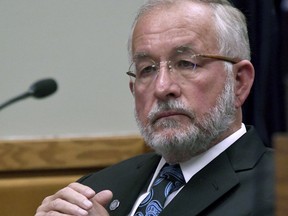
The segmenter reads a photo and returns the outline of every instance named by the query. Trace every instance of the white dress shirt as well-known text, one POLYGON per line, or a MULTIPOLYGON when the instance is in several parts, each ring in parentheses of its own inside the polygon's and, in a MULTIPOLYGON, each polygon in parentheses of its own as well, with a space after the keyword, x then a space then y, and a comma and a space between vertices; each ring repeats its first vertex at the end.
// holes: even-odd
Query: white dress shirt
MULTIPOLYGON (((215 145, 206 151, 198 155, 193 157, 189 160, 183 163, 180 163, 180 166, 185 179, 186 183, 198 172, 202 169, 214 159, 223 152, 237 140, 244 134, 246 133, 246 128, 244 124, 242 122, 241 128, 229 136, 219 143, 215 145)), ((129 216, 133 216, 135 213, 138 207, 142 201, 147 196, 154 181, 160 171, 166 162, 164 158, 162 157, 158 165, 151 181, 148 188, 147 187, 147 191, 145 191, 139 196, 134 205, 131 212, 130 212, 129 216)), ((167 198, 166 203, 165 201, 165 206, 171 201, 184 186, 183 187, 176 191, 170 194, 167 198)))

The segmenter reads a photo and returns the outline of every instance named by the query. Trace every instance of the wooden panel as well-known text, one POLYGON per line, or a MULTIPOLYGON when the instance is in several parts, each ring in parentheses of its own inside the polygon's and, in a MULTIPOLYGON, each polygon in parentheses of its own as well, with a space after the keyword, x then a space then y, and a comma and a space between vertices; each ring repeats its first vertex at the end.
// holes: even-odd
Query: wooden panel
POLYGON ((17 171, 41 169, 65 169, 91 167, 105 167, 140 153, 144 152, 144 144, 141 138, 137 136, 129 137, 84 138, 63 139, 45 139, 41 140, 37 139, 31 140, 14 140, 0 141, 0 171, 17 171))
POLYGON ((279 216, 287 216, 288 208, 288 155, 288 135, 286 134, 287 135, 281 134, 283 135, 279 135, 275 136, 274 140, 274 144, 276 151, 276 208, 277 210, 276 215, 279 216))
POLYGON ((60 189, 84 175, 114 164, 120 161, 142 153, 146 151, 144 143, 140 137, 136 136, 128 136, 130 137, 79 138, 63 139, 44 139, 22 140, 4 140, 0 141, 0 216, 31 216, 35 214, 36 209, 45 197, 54 193, 60 189))
POLYGON ((54 193, 65 186, 79 178, 79 176, 75 176, 57 176, 35 177, 24 177, 18 178, 0 179, 0 216, 33 216, 35 213, 37 208, 45 197, 54 193))

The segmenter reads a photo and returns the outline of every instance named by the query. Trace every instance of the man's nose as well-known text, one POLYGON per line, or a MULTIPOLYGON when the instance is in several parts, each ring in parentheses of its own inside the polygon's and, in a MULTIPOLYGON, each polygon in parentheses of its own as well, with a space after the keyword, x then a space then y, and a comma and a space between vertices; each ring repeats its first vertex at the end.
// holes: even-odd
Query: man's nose
POLYGON ((162 64, 159 66, 159 70, 155 81, 155 86, 154 93, 156 97, 162 100, 166 100, 172 97, 176 98, 180 96, 181 94, 181 89, 179 83, 179 81, 175 75, 175 71, 171 71, 174 70, 166 63, 167 64, 162 64))

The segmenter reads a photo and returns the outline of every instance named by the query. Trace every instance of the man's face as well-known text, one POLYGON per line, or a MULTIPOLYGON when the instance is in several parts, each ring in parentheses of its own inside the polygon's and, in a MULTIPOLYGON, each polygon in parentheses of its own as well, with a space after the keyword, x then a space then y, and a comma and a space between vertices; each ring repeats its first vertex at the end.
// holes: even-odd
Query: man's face
MULTIPOLYGON (((218 50, 216 37, 210 9, 202 4, 185 2, 178 6, 166 7, 159 9, 155 9, 143 16, 138 22, 135 28, 132 40, 132 50, 133 56, 144 55, 156 62, 161 62, 159 71, 156 77, 150 83, 146 84, 136 82, 130 86, 135 98, 135 113, 137 121, 145 140, 167 159, 177 163, 180 160, 186 160, 193 155, 197 154, 207 149, 216 136, 219 136, 220 131, 216 132, 206 130, 213 130, 213 124, 224 116, 220 113, 217 117, 213 116, 215 111, 215 107, 219 104, 219 97, 223 95, 224 86, 227 79, 227 75, 222 61, 203 61, 201 65, 197 69, 197 74, 189 79, 180 79, 176 71, 170 72, 166 63, 178 52, 183 52, 178 47, 189 47, 189 54, 191 51, 195 54, 218 54, 218 50), (208 142, 201 147, 196 143, 192 150, 184 149, 191 144, 187 143, 183 147, 181 142, 187 142, 202 132, 202 136, 211 136, 198 140, 203 143, 203 139, 208 142), (177 158, 172 159, 172 155, 178 154, 177 158), (185 151, 190 151, 189 155, 185 155, 185 151), (209 119, 214 118, 212 122, 209 119)), ((234 109, 233 94, 229 104, 234 109)), ((231 123, 231 119, 228 120, 226 124, 231 123)))

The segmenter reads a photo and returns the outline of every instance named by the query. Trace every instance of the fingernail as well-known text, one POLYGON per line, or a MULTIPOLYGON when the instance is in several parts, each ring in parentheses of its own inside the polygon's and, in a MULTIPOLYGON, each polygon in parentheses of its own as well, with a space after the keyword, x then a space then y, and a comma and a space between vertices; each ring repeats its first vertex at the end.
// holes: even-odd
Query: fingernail
POLYGON ((95 194, 94 190, 90 189, 87 189, 85 192, 87 196, 94 196, 95 194))
POLYGON ((93 203, 91 201, 87 200, 86 200, 82 203, 88 208, 89 208, 93 206, 93 203))
POLYGON ((79 214, 84 216, 88 215, 88 212, 80 208, 78 210, 79 214))

